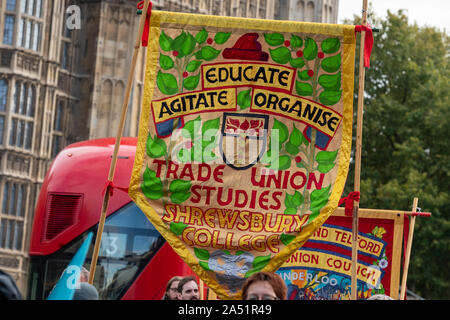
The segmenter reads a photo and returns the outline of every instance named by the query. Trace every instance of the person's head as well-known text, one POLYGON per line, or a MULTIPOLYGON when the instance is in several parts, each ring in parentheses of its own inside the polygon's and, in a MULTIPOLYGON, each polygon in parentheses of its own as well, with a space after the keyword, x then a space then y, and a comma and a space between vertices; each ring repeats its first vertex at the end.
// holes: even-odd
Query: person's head
POLYGON ((75 289, 73 300, 99 300, 99 297, 97 289, 92 285, 87 282, 81 282, 79 288, 75 289))
POLYGON ((168 282, 166 286, 166 290, 164 295, 164 299, 167 300, 178 300, 178 287, 179 281, 183 278, 180 276, 173 276, 168 282))
POLYGON ((196 278, 192 276, 188 276, 180 280, 178 284, 178 288, 179 300, 198 300, 199 298, 199 291, 197 282, 196 278))
POLYGON ((285 300, 287 293, 287 288, 284 282, 280 276, 274 273, 266 272, 258 272, 249 277, 245 282, 242 288, 242 296, 243 300, 285 300))

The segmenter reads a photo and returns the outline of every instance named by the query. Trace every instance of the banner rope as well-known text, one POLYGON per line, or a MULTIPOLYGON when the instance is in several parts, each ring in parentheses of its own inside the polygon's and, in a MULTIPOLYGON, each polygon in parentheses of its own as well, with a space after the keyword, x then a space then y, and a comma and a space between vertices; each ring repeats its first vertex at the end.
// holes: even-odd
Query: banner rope
POLYGON ((105 184, 105 185, 102 192, 102 196, 104 196, 106 191, 109 190, 110 196, 113 196, 114 190, 115 189, 121 190, 122 191, 128 193, 128 187, 122 187, 115 185, 114 184, 112 181, 108 180, 105 184))

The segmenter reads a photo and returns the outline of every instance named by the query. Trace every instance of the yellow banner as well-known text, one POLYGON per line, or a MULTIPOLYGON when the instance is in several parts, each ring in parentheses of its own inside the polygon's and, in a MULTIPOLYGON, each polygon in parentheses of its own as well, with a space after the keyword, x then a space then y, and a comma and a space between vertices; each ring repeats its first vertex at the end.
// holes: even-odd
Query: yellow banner
POLYGON ((135 162, 129 188, 129 195, 178 254, 221 299, 238 299, 242 285, 246 278, 258 271, 274 271, 318 229, 337 207, 347 177, 352 137, 352 111, 355 37, 353 26, 235 18, 153 11, 150 22, 149 45, 147 49, 145 85, 135 162))

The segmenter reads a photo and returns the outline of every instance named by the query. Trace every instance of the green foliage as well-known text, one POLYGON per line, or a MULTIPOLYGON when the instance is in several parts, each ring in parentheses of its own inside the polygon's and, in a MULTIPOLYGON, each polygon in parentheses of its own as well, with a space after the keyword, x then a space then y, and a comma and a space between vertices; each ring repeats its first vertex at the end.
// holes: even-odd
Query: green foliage
MULTIPOLYGON (((450 159, 448 135, 450 131, 449 70, 449 36, 433 28, 420 28, 414 24, 409 24, 407 17, 402 11, 395 14, 388 11, 387 19, 381 20, 369 16, 369 20, 380 28, 380 32, 374 34, 374 47, 372 53, 370 68, 366 70, 361 175, 361 207, 386 209, 411 210, 413 198, 418 196, 420 209, 433 214, 431 218, 418 217, 416 221, 408 278, 408 288, 417 294, 427 299, 450 299, 450 293, 450 186, 450 159)), ((353 190, 353 178, 351 172, 346 188, 345 194, 353 190)), ((359 20, 349 23, 360 24, 359 20)))
POLYGON ((257 257, 253 260, 252 269, 248 270, 244 277, 248 277, 255 273, 260 271, 261 270, 270 262, 271 256, 269 253, 268 255, 264 256, 259 256, 257 257))
MULTIPOLYGON (((167 72, 158 71, 156 82, 159 89, 164 95, 173 95, 183 91, 185 89, 191 91, 196 89, 199 83, 200 77, 199 68, 204 61, 212 61, 218 57, 221 51, 205 43, 212 44, 212 39, 208 38, 209 35, 205 27, 194 35, 189 32, 183 31, 173 39, 162 30, 159 39, 159 44, 161 52, 159 59, 159 64, 162 70, 169 71, 167 72)), ((215 43, 219 45, 225 44, 231 36, 231 32, 217 32, 214 37, 215 43)))
POLYGON ((269 33, 264 35, 264 39, 267 44, 276 48, 269 48, 269 52, 272 60, 279 64, 288 64, 292 67, 297 69, 297 74, 298 78, 295 82, 295 91, 299 96, 309 97, 327 106, 333 106, 341 100, 342 93, 341 86, 341 72, 337 72, 341 67, 341 52, 337 53, 341 48, 341 44, 339 38, 326 38, 319 44, 313 39, 307 36, 304 40, 298 36, 294 34, 289 37, 279 33, 269 33), (325 73, 322 73, 321 68, 325 73))
POLYGON ((158 177, 156 177, 156 173, 148 168, 146 168, 143 175, 143 181, 141 185, 141 188, 143 192, 146 197, 152 200, 156 200, 161 198, 163 195, 163 185, 161 179, 158 177))
POLYGON ((253 89, 248 89, 240 92, 239 93, 237 96, 237 103, 240 107, 241 111, 242 110, 249 108, 251 105, 251 90, 253 89))

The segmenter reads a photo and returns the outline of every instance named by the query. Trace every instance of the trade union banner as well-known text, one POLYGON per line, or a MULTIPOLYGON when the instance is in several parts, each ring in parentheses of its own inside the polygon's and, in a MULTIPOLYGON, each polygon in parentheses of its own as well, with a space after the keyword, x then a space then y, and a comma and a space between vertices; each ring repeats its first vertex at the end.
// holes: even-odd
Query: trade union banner
POLYGON ((348 170, 352 137, 352 114, 355 36, 353 26, 235 18, 153 11, 151 16, 146 62, 145 84, 135 162, 129 189, 130 196, 174 249, 221 299, 237 299, 245 278, 258 271, 275 271, 315 232, 334 211, 343 192, 348 170))
MULTIPOLYGON (((288 288, 288 300, 350 300, 351 296, 352 237, 352 216, 345 216, 343 208, 338 208, 334 214, 328 218, 324 224, 316 230, 304 245, 298 250, 276 271, 284 280, 288 288)), ((366 299, 375 294, 385 294, 397 299, 399 290, 402 243, 408 232, 408 225, 403 212, 390 210, 359 209, 359 229, 357 242, 358 246, 357 283, 358 299, 366 299)))

